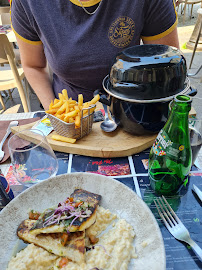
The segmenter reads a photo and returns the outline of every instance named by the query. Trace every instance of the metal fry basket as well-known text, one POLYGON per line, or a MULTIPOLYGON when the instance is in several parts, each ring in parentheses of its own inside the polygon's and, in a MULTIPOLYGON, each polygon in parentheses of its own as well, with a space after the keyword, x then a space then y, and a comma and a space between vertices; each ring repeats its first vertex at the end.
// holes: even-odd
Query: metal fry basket
POLYGON ((97 105, 92 105, 87 108, 83 108, 81 112, 81 124, 80 128, 75 128, 75 123, 67 123, 54 116, 50 114, 47 114, 48 117, 54 130, 60 135, 63 136, 70 138, 79 139, 90 133, 92 129, 93 120, 94 110, 91 114, 90 109, 91 109, 95 107, 97 105), (83 117, 84 111, 86 111, 87 109, 88 113, 87 115, 83 117))

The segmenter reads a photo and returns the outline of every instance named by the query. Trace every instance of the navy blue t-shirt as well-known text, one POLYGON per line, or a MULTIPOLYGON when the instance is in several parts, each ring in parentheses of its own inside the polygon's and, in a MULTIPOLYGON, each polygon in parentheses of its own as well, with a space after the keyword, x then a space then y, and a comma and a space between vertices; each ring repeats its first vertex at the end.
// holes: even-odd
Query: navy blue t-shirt
POLYGON ((172 0, 100 0, 92 0, 82 3, 88 11, 93 12, 100 3, 100 5, 95 14, 91 15, 87 14, 81 6, 78 0, 13 0, 11 7, 11 19, 13 29, 18 37, 31 44, 36 44, 43 43, 45 54, 50 67, 53 72, 53 89, 56 95, 65 88, 67 89, 69 96, 75 99, 79 93, 83 93, 85 101, 92 98, 94 89, 102 88, 102 82, 105 76, 109 74, 111 65, 115 56, 127 47, 133 46, 139 44, 142 36, 146 40, 154 40, 165 36, 173 30, 177 24, 177 17, 174 5, 172 0))

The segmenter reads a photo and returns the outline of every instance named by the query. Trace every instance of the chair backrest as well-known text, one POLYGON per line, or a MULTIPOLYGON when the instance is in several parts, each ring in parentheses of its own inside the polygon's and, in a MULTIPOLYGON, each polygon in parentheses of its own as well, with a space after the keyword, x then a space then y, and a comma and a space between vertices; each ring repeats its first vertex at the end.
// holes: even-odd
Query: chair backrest
POLYGON ((0 64, 3 63, 3 64, 7 61, 8 61, 14 76, 16 82, 21 84, 21 82, 18 71, 16 64, 15 55, 13 49, 13 48, 10 43, 6 35, 7 34, 0 34, 0 64))
POLYGON ((201 2, 202 4, 202 0, 175 0, 175 2, 179 4, 183 3, 188 4, 197 4, 201 2))
MULTIPOLYGON (((21 67, 17 68, 14 51, 13 52, 13 48, 10 43, 6 34, 0 34, 0 65, 3 61, 3 63, 7 60, 13 73, 10 79, 8 78, 4 81, 4 78, 0 77, 2 79, 2 87, 0 91, 6 90, 11 88, 10 87, 17 87, 19 92, 19 93, 25 113, 26 112, 30 111, 29 110, 27 102, 26 97, 21 80, 25 77, 23 70, 21 67), (6 85, 5 81, 8 81, 6 85), (9 87, 8 88, 5 89, 5 87, 9 87), (13 82, 9 82, 9 81, 9 80, 13 82)), ((0 76, 6 75, 3 71, 3 75, 1 75, 1 68, 0 71, 0 76)))
POLYGON ((1 14, 0 15, 0 24, 3 25, 10 25, 11 24, 10 13, 3 13, 1 14))
POLYGON ((10 11, 10 6, 1 6, 0 9, 0 14, 5 13, 9 13, 10 11))
POLYGON ((13 61, 14 61, 15 64, 15 55, 12 47, 6 35, 7 34, 0 34, 0 64, 3 63, 5 63, 5 61, 9 61, 9 63, 13 61))
POLYGON ((188 4, 197 4, 202 3, 202 0, 185 0, 185 3, 188 4))

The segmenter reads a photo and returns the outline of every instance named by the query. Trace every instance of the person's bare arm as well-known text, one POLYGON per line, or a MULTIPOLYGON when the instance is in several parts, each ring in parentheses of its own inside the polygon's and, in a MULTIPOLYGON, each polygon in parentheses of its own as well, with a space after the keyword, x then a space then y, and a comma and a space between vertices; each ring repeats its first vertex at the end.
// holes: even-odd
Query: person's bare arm
POLYGON ((42 44, 36 45, 29 44, 25 42, 17 37, 17 42, 19 46, 22 65, 27 79, 33 89, 37 95, 45 110, 47 110, 49 107, 50 102, 55 98, 51 84, 49 75, 46 66, 47 64, 42 44))
POLYGON ((173 31, 164 37, 163 37, 159 39, 153 40, 147 41, 149 40, 144 40, 144 37, 143 39, 143 43, 146 44, 161 44, 171 46, 177 47, 179 50, 179 41, 178 39, 177 26, 173 31))

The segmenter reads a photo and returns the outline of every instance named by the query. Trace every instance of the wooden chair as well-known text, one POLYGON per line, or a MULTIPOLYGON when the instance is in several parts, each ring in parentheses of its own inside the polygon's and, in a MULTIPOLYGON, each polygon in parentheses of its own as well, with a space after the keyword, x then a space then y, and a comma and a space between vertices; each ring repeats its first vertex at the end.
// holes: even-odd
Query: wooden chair
POLYGON ((7 25, 11 24, 10 15, 10 6, 6 6, 4 7, 0 7, 0 25, 7 25))
POLYGON ((183 11, 184 9, 183 13, 184 11, 183 20, 183 25, 185 21, 186 11, 187 5, 191 5, 191 9, 190 20, 192 17, 193 8, 194 4, 199 4, 200 2, 202 7, 202 0, 179 0, 177 1, 176 1, 178 6, 178 8, 180 4, 184 4, 184 8, 183 11))
MULTIPOLYGON (((0 7, 0 25, 11 25, 10 12, 10 7, 6 7, 8 6, 4 7, 0 7)), ((14 51, 16 60, 18 64, 21 64, 20 54, 19 49, 14 46, 14 51)), ((15 45, 14 42, 13 45, 15 45)))
MULTIPOLYGON (((20 96, 23 107, 25 112, 29 112, 30 105, 27 99, 29 100, 28 89, 28 85, 25 79, 25 87, 26 93, 26 95, 22 84, 22 80, 26 78, 25 77, 24 72, 22 67, 18 67, 16 64, 15 56, 12 45, 10 43, 6 35, 4 34, 0 34, 0 66, 3 62, 3 65, 7 60, 9 64, 2 67, 0 67, 0 91, 8 90, 13 88, 17 88, 20 96), (27 94, 27 98, 26 97, 27 94)), ((5 105, 2 97, 0 94, 0 101, 3 107, 3 109, 5 109, 5 105)))
POLYGON ((11 23, 10 17, 10 13, 3 13, 1 14, 0 15, 0 25, 10 25, 11 23))
POLYGON ((5 13, 9 13, 10 11, 10 6, 9 5, 7 6, 1 6, 0 9, 0 14, 5 13))
MULTIPOLYGON (((200 8, 200 10, 199 8, 197 12, 198 14, 198 19, 195 26, 193 33, 198 31, 198 32, 195 43, 193 50, 192 56, 190 62, 189 69, 191 69, 191 68, 195 54, 200 37, 202 37, 202 8, 200 8)), ((194 74, 188 73, 188 76, 192 77, 197 75, 202 68, 202 64, 201 64, 197 71, 194 74)), ((202 82, 202 78, 201 76, 200 82, 202 82)))

